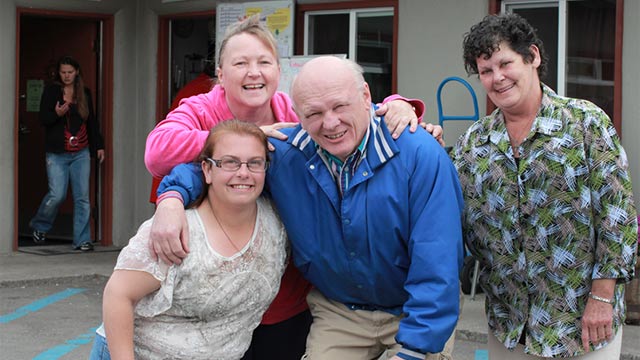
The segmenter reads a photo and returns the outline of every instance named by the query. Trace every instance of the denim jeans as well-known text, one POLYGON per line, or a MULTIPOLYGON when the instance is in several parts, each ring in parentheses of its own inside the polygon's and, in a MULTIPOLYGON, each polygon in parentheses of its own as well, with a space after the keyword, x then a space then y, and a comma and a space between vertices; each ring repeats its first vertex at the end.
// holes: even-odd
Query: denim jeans
POLYGON ((46 153, 46 164, 48 180, 48 192, 43 199, 35 216, 30 222, 30 226, 35 230, 46 233, 51 229, 56 218, 59 207, 66 198, 67 190, 70 181, 74 203, 73 220, 73 246, 78 247, 84 243, 91 242, 90 231, 90 214, 89 187, 91 166, 89 148, 72 153, 46 153))
POLYGON ((111 360, 110 354, 107 343, 106 338, 96 333, 95 339, 93 345, 89 358, 89 360, 111 360))

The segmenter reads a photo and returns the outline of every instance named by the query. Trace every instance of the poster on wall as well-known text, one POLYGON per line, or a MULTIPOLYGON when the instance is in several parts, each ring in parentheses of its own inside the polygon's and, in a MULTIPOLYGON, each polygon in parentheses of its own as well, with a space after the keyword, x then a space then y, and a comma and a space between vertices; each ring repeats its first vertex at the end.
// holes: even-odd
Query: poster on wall
POLYGON ((44 87, 44 81, 40 79, 29 79, 26 83, 27 92, 26 111, 29 112, 40 112, 40 103, 42 94, 44 87))
POLYGON ((293 55, 294 41, 293 43, 294 27, 293 21, 294 17, 294 4, 293 0, 285 0, 281 1, 261 1, 238 3, 221 3, 217 5, 216 16, 216 66, 218 61, 217 56, 219 52, 219 47, 228 26, 242 19, 260 12, 260 19, 273 34, 277 42, 279 55, 285 57, 293 55))

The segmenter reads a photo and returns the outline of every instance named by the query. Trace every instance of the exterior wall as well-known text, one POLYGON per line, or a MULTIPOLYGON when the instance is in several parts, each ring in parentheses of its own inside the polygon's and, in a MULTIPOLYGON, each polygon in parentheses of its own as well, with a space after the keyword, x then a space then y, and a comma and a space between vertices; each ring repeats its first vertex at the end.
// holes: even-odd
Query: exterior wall
MULTIPOLYGON (((463 34, 468 31, 471 25, 479 21, 488 13, 488 0, 433 0, 427 1, 399 0, 398 73, 398 92, 405 96, 422 99, 427 107, 425 121, 438 124, 438 111, 436 99, 437 89, 443 79, 452 76, 460 77, 468 81, 474 89, 477 96, 480 116, 485 113, 485 93, 477 77, 467 77, 462 60, 462 46, 463 34)), ((450 82, 443 89, 442 96, 444 115, 454 116, 473 115, 472 99, 464 86, 455 82, 450 82)), ((453 145, 470 123, 466 121, 446 121, 444 124, 446 145, 453 145)))
MULTIPOLYGON (((215 9, 215 0, 196 0, 164 4, 159 0, 104 0, 100 2, 69 0, 0 0, 0 72, 0 98, 5 99, 4 106, 0 107, 0 135, 0 208, 0 254, 11 252, 14 233, 13 205, 15 201, 13 172, 16 156, 14 152, 15 112, 16 6, 71 11, 94 12, 113 14, 115 19, 113 106, 113 144, 108 144, 113 163, 113 187, 112 242, 116 245, 125 245, 140 223, 153 214, 153 206, 147 202, 151 179, 144 166, 143 159, 146 136, 155 124, 156 61, 157 43, 157 16, 174 13, 201 11, 215 9)), ((480 115, 485 114, 485 93, 476 77, 467 78, 462 64, 461 45, 464 33, 487 13, 488 0, 399 0, 398 92, 406 96, 423 99, 427 105, 426 122, 438 123, 436 89, 445 77, 458 76, 467 80, 474 88, 478 98, 480 115)), ((640 56, 640 45, 636 40, 640 35, 640 24, 635 21, 640 15, 640 1, 626 0, 625 5, 625 25, 623 67, 623 143, 630 159, 632 176, 635 181, 636 206, 640 203, 640 141, 640 102, 636 101, 640 92, 640 74, 636 69, 640 56)), ((442 94, 447 115, 470 115, 472 111, 471 101, 465 89, 451 82, 442 94)), ((464 122, 450 121, 445 123, 445 140, 451 146, 468 125, 464 122)), ((305 0, 298 3, 311 3, 320 1, 305 0)))
MULTIPOLYGON (((398 91, 401 95, 424 100, 427 107, 426 122, 438 123, 438 112, 436 100, 436 91, 441 81, 448 76, 458 76, 468 81, 474 89, 478 99, 480 116, 486 113, 486 94, 476 76, 467 77, 462 60, 462 42, 464 34, 469 30, 470 26, 481 20, 488 12, 488 0, 433 0, 429 1, 399 0, 398 91)), ((640 60, 640 44, 637 40, 640 36, 640 24, 636 20, 640 15, 640 1, 628 0, 624 4, 623 75, 622 143, 629 159, 631 175, 633 182, 636 207, 640 209, 640 141, 640 103, 637 98, 640 93, 640 74, 637 70, 637 65, 640 60)), ((466 90, 454 83, 450 83, 443 89, 442 98, 445 115, 469 115, 473 113, 471 100, 466 90)), ((469 125, 466 121, 446 121, 444 124, 446 145, 454 145, 457 139, 469 125)))
POLYGON ((0 201, 4 204, 0 208, 0 254, 11 253, 15 233, 13 208, 16 197, 14 193, 14 171, 16 155, 14 151, 15 112, 16 40, 16 7, 25 7, 68 11, 113 14, 115 22, 115 32, 113 100, 113 144, 105 144, 114 164, 113 219, 113 243, 120 245, 125 244, 141 222, 152 214, 153 208, 146 200, 150 185, 150 179, 143 162, 144 145, 147 133, 154 126, 155 96, 155 84, 155 62, 156 32, 153 21, 141 21, 145 18, 156 19, 145 12, 139 19, 138 2, 123 0, 111 0, 99 2, 68 0, 9 0, 0 2, 0 45, 3 50, 0 54, 0 96, 7 101, 0 109, 0 125, 5 131, 0 132, 0 166, 5 170, 0 173, 0 201), (137 56, 136 52, 147 53, 147 58, 137 56))
POLYGON ((638 71, 638 65, 640 62, 640 43, 637 38, 640 38, 640 24, 637 20, 640 16, 640 1, 625 0, 624 17, 623 60, 623 71, 622 90, 623 94, 622 123, 622 142, 628 156, 630 165, 630 170, 633 183, 636 208, 640 211, 640 141, 637 141, 640 137, 640 71, 638 71))
POLYGON ((0 181, 0 254, 11 252, 14 230, 14 203, 16 198, 14 192, 14 145, 15 123, 14 119, 15 101, 15 60, 15 6, 9 1, 0 1, 0 24, 2 24, 2 31, 0 31, 0 48, 4 49, 0 53, 0 98, 4 99, 4 106, 0 107, 0 127, 3 129, 0 134, 0 181))

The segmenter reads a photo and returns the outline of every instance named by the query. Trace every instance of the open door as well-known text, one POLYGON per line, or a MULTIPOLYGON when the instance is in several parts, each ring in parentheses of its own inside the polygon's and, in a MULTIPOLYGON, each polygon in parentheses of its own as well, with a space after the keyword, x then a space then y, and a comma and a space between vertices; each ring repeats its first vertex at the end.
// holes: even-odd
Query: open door
MULTIPOLYGON (((41 125, 38 117, 40 96, 44 85, 55 77, 57 60, 64 55, 70 55, 80 62, 84 83, 91 91, 95 110, 107 148, 110 144, 104 130, 105 120, 100 111, 102 104, 100 95, 102 91, 100 78, 101 70, 101 43, 103 27, 102 20, 76 16, 54 16, 19 12, 18 95, 18 214, 18 246, 26 246, 33 245, 29 221, 35 214, 47 190, 47 180, 44 145, 44 129, 41 125)), ((68 188, 67 199, 60 208, 53 228, 48 234, 47 243, 67 243, 71 245, 73 238, 72 224, 73 204, 70 187, 68 188)), ((90 189, 92 241, 101 241, 101 213, 99 205, 103 199, 100 170, 97 160, 92 159, 90 189)))

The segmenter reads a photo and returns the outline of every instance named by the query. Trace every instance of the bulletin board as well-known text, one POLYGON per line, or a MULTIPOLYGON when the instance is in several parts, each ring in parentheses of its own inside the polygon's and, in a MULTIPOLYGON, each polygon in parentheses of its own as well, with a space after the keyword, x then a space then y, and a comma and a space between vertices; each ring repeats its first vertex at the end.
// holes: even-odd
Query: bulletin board
POLYGON ((218 61, 217 56, 219 52, 219 47, 228 26, 242 19, 257 13, 261 14, 260 20, 271 30, 278 44, 278 52, 280 57, 287 57, 293 55, 294 40, 294 0, 283 0, 281 1, 261 1, 238 3, 221 3, 217 5, 216 16, 216 66, 218 61))

